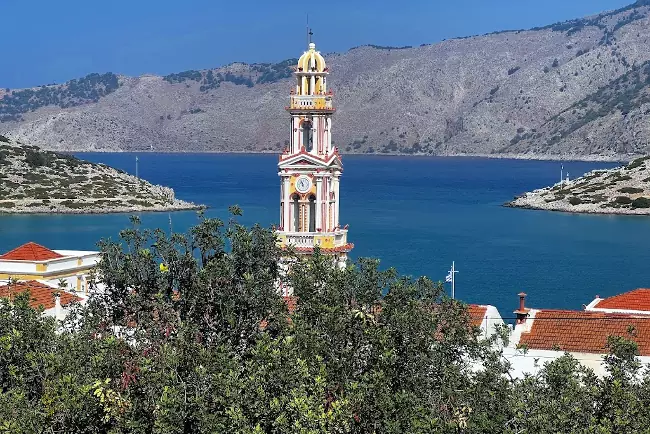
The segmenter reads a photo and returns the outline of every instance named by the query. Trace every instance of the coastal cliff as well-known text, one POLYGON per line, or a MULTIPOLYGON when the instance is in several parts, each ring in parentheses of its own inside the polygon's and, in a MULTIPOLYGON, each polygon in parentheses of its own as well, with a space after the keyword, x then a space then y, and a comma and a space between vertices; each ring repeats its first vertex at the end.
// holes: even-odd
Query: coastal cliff
POLYGON ((599 170, 593 171, 571 181, 565 181, 552 186, 525 193, 504 205, 510 207, 581 213, 620 214, 629 214, 646 215, 650 214, 650 156, 637 159, 625 166, 607 170, 599 170))
POLYGON ((0 213, 107 213, 149 211, 164 211, 198 209, 197 205, 177 199, 172 188, 155 185, 121 171, 102 164, 97 164, 78 159, 74 156, 47 151, 10 140, 0 135, 0 213))

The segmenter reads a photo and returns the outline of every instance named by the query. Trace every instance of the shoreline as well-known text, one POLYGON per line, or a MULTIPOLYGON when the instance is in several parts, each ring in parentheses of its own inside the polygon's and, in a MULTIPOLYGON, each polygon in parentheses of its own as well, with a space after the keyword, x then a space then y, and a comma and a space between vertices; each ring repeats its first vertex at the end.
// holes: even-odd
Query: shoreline
MULTIPOLYGON (((170 212, 200 210, 209 208, 205 205, 198 205, 191 203, 183 203, 167 206, 159 206, 150 208, 136 207, 114 207, 98 208, 76 209, 43 209, 23 207, 12 210, 5 208, 0 208, 0 217, 4 216, 19 215, 87 215, 112 214, 154 213, 161 212, 170 212)), ((39 208, 46 208, 44 206, 39 208)))
POLYGON ((566 208, 547 208, 539 206, 524 204, 521 205, 514 203, 516 201, 511 201, 503 204, 500 206, 508 208, 541 211, 571 214, 594 215, 634 216, 641 217, 650 216, 650 209, 624 209, 604 208, 601 210, 592 210, 588 209, 578 210, 573 210, 566 208))
MULTIPOLYGON (((544 161, 558 161, 569 162, 573 161, 586 162, 628 162, 642 155, 589 155, 585 156, 573 155, 560 156, 556 155, 516 154, 494 154, 472 153, 464 153, 437 155, 423 154, 393 153, 350 153, 338 151, 344 156, 360 156, 397 157, 436 158, 481 158, 490 159, 544 161)), ((57 152, 71 154, 104 154, 108 153, 119 154, 171 154, 194 155, 208 154, 237 155, 281 155, 281 151, 173 151, 149 150, 135 151, 131 150, 127 151, 119 150, 53 150, 57 152)))

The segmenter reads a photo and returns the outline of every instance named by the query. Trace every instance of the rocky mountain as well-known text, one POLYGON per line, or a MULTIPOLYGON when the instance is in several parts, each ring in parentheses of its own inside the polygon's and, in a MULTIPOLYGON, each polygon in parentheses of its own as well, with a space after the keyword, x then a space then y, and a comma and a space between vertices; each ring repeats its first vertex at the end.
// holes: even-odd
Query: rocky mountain
POLYGON ((12 141, 0 134, 0 213, 93 213, 151 211, 166 211, 198 208, 197 205, 177 199, 172 188, 153 185, 146 181, 102 164, 96 164, 78 159, 72 156, 44 150, 12 141))
MULTIPOLYGON (((650 111, 648 99, 648 62, 650 58, 650 0, 641 0, 622 9, 536 29, 503 32, 414 47, 361 46, 342 54, 326 54, 337 110, 333 131, 335 143, 343 153, 418 153, 434 155, 481 155, 556 158, 628 158, 632 155, 650 153, 650 123, 644 121, 650 111)), ((225 67, 160 76, 125 77, 112 74, 95 74, 69 83, 30 89, 0 91, 0 133, 54 150, 132 151, 136 150, 242 152, 282 150, 288 134, 284 110, 293 81, 290 70, 295 58, 275 64, 232 64, 225 67)))
POLYGON ((650 214, 650 157, 642 157, 634 160, 626 166, 613 169, 593 171, 571 181, 560 182, 555 185, 521 195, 505 205, 512 207, 582 213, 625 214, 650 214))

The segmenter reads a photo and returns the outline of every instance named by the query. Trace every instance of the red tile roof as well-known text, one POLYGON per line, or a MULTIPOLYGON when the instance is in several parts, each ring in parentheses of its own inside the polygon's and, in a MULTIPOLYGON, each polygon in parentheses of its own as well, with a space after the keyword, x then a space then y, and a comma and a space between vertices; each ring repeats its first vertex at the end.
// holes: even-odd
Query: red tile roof
POLYGON ((0 256, 0 259, 13 260, 38 261, 43 261, 60 258, 63 258, 64 256, 49 249, 33 242, 29 242, 12 250, 0 256))
POLYGON ((648 311, 650 314, 650 289, 641 288, 618 295, 604 299, 598 302, 594 307, 600 309, 618 309, 627 310, 648 311))
POLYGON ((479 305, 468 305, 468 311, 470 318, 472 326, 480 327, 486 315, 487 310, 487 306, 479 305))
POLYGON ((287 307, 289 314, 295 313, 294 312, 297 306, 297 297, 295 296, 284 296, 282 297, 287 306, 287 307))
POLYGON ((543 310, 536 313, 534 318, 527 321, 533 321, 530 332, 522 334, 519 343, 530 349, 547 350, 558 349, 562 351, 605 354, 609 351, 606 346, 608 336, 620 336, 635 341, 638 345, 640 355, 645 356, 650 355, 650 317, 638 316, 626 314, 616 314, 588 311, 543 310))
MULTIPOLYGON (((55 307, 54 293, 56 289, 36 281, 27 281, 25 282, 21 282, 11 285, 6 285, 0 286, 0 297, 12 299, 19 294, 28 291, 30 292, 31 300, 30 305, 34 308, 38 308, 41 304, 46 309, 50 309, 55 307)), ((60 300, 62 306, 70 303, 74 301, 79 301, 82 299, 67 292, 61 291, 60 300)))

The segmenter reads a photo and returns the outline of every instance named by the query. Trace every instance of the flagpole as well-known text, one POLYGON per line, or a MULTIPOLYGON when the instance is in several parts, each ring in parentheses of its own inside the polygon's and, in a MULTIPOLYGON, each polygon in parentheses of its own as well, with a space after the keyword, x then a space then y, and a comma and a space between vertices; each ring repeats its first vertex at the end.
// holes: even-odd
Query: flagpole
POLYGON ((452 299, 455 299, 455 261, 452 261, 452 277, 452 299))

